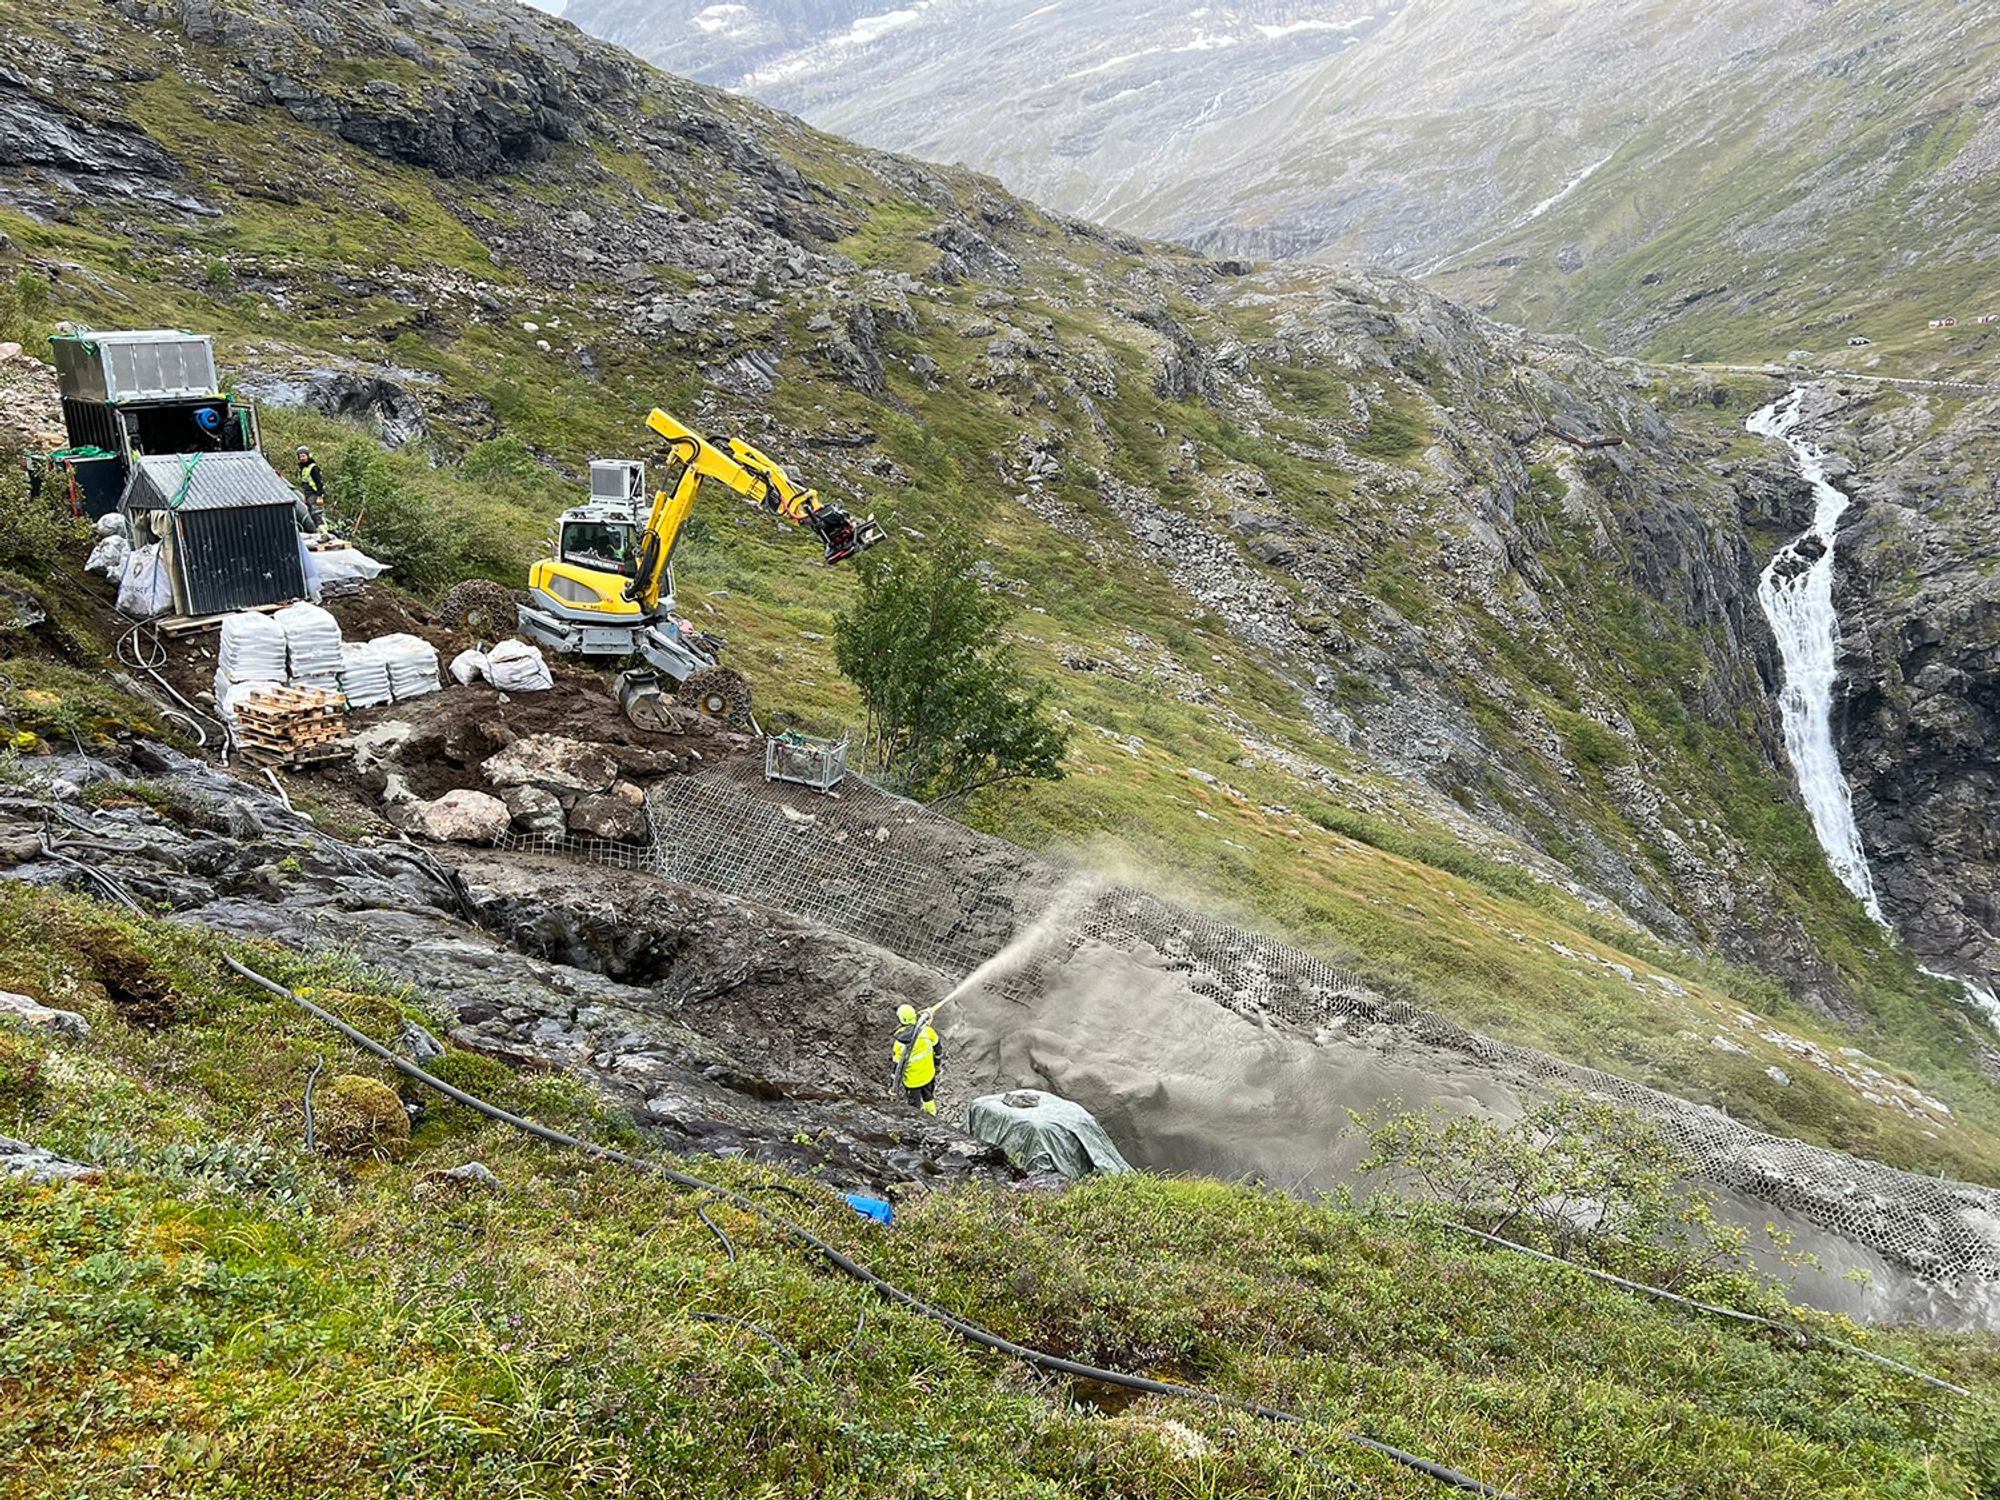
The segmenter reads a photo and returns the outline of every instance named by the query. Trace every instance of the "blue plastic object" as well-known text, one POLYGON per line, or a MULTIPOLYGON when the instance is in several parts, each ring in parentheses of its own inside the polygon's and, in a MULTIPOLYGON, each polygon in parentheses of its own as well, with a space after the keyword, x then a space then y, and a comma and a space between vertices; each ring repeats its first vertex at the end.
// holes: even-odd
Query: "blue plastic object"
POLYGON ((845 1194, 845 1200, 855 1211, 884 1225, 892 1225, 894 1220, 893 1206, 885 1200, 854 1194, 845 1194))

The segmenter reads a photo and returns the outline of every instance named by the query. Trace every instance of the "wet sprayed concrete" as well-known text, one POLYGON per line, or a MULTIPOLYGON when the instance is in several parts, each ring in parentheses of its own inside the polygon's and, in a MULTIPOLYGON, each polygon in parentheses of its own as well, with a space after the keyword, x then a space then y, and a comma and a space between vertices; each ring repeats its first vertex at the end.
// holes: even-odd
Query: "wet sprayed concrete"
MULTIPOLYGON (((1348 1111, 1368 1115, 1407 1108, 1507 1122, 1521 1117, 1531 1093, 1496 1077, 1462 1054, 1412 1041, 1392 1026, 1354 1021, 1323 1027, 1315 1034, 1242 1016, 1196 994, 1151 950, 1130 952, 1091 941, 1042 975, 1039 993, 1019 981, 1043 939, 1035 934, 963 984, 943 1016, 960 1080, 972 1093, 1027 1085, 1047 1089, 1091 1109, 1132 1164, 1145 1170, 1257 1181, 1293 1193, 1372 1186, 1358 1170, 1368 1148, 1348 1111)), ((1716 1194, 1721 1217, 1750 1231, 1749 1253, 1762 1271, 1788 1286, 1793 1299, 1862 1321, 1989 1329, 2000 1327, 2000 1288, 1980 1281, 1954 1287, 1926 1283, 1878 1254, 1761 1199, 1726 1191, 1716 1194)))

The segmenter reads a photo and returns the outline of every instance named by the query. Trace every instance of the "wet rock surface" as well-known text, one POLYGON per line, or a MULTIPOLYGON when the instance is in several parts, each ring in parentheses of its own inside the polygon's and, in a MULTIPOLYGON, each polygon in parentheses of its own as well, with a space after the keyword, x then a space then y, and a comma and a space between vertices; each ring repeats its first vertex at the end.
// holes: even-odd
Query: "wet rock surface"
POLYGON ((1935 967, 1991 989, 2000 988, 2000 569, 2000 401, 1947 402, 1924 394, 1908 398, 1830 384, 1816 389, 1807 408, 1807 435, 1847 456, 1839 482, 1856 500, 1839 540, 1835 603, 1841 619, 1844 701, 1836 700, 1834 729, 1880 900, 1905 941, 1935 967))
POLYGON ((302 948, 341 951, 415 989, 449 1042, 518 1066, 571 1070, 592 1081, 672 1151, 746 1157, 820 1175, 841 1186, 896 1193, 967 1176, 1012 1177, 1000 1154, 945 1124, 912 1118, 891 1093, 886 1039, 899 1000, 932 998, 936 978, 879 951, 727 899, 580 862, 439 851, 394 842, 350 843, 326 835, 258 788, 159 745, 41 766, 35 782, 0 793, 0 879, 104 895, 75 865, 41 855, 38 845, 8 838, 54 817, 56 848, 111 874, 139 900, 172 912, 171 919, 302 948), (171 777, 178 816, 136 805, 92 811, 53 790, 145 775, 171 777))

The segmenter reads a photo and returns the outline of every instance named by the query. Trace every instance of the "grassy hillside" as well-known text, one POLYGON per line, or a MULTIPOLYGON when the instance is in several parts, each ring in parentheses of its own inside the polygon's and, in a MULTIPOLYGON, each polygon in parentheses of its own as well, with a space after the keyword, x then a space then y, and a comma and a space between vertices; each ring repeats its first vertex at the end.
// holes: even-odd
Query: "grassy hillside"
MULTIPOLYGON (((396 379, 425 407, 429 436, 392 454, 352 422, 268 406, 267 446, 310 439, 330 461, 335 500, 424 596, 469 573, 516 580, 591 456, 644 451, 643 412, 658 403, 717 432, 741 431, 843 502, 884 514, 905 546, 947 514, 982 534, 996 581, 1020 602, 1014 630, 1077 730, 1066 783, 986 795, 967 816, 1036 847, 1065 847, 1342 956, 1374 981, 1487 1029, 1667 1087, 1785 1131, 1919 1168, 1990 1180, 2000 1168, 2000 1093, 1981 1071, 1974 1022, 1861 914, 1827 871, 1777 764, 1753 647, 1719 608, 1704 614, 1665 557, 1732 560, 1734 492, 1703 473, 1716 448, 1667 426, 1650 393, 1574 351, 1518 342, 1406 287, 1304 271, 1237 281, 1196 258, 1118 240, 1009 200, 986 181, 861 151, 731 98, 658 76, 512 6, 437 5, 400 33, 377 7, 350 7, 330 33, 305 8, 172 8, 158 30, 75 0, 4 4, 14 62, 97 52, 150 61, 104 76, 73 65, 62 91, 9 83, 15 109, 62 122, 101 171, 16 153, 0 215, 10 334, 37 340, 58 320, 212 329, 232 371, 308 379, 331 367, 396 379), (1534 434, 1522 384, 1587 424, 1630 433, 1628 456, 1607 467, 1534 434), (1798 1044, 1872 1053, 1899 1103, 1797 1062, 1798 1044), (1302 560, 1270 563, 1234 524, 1240 509, 1282 528, 1302 560), (1449 747, 1437 764, 1401 758, 1419 740, 1449 747), (507 91, 543 104, 506 114, 507 91), (444 140, 437 119, 476 121, 444 140)), ((711 500, 678 564, 685 611, 729 636, 769 723, 832 730, 859 717, 826 640, 849 583, 772 520, 711 500)), ((33 718, 25 669, 10 702, 33 718)))
MULTIPOLYGON (((1315 1425, 1282 1431, 1230 1412, 1033 1377, 807 1263, 783 1237, 732 1207, 708 1207, 734 1251, 727 1254, 685 1193, 536 1143, 427 1097, 407 1146, 341 1155, 338 1076, 397 1080, 298 1010, 230 978, 219 959, 234 950, 384 1040, 423 1007, 383 978, 116 915, 98 903, 13 889, 0 893, 0 978, 82 1011, 94 1029, 80 1042, 0 1031, 0 1128, 111 1166, 102 1183, 0 1186, 0 1496, 222 1493, 244 1485, 258 1495, 1035 1495, 1437 1495, 1433 1483, 1344 1444, 1336 1430, 1364 1431, 1526 1495, 1963 1497, 2000 1484, 2000 1434, 1987 1407, 1946 1399, 1872 1364, 1672 1314, 1559 1269, 1363 1211, 1205 1184, 1126 1177, 1047 1196, 971 1187, 906 1203, 894 1230, 878 1230, 817 1189, 781 1206, 884 1274, 1013 1337, 1068 1355, 1303 1410, 1315 1425), (304 1089, 320 1061, 318 1154, 302 1149, 304 1089), (496 1174, 491 1187, 439 1175, 471 1159, 496 1174)), ((602 1141, 647 1149, 572 1083, 453 1050, 437 1070, 511 1108, 602 1141)), ((1836 1331, 1997 1394, 2000 1364, 1989 1341, 1836 1331)), ((755 1167, 710 1161, 693 1168, 743 1192, 766 1180, 755 1167)), ((1769 1305, 1736 1277, 1720 1274, 1695 1290, 1769 1305)))

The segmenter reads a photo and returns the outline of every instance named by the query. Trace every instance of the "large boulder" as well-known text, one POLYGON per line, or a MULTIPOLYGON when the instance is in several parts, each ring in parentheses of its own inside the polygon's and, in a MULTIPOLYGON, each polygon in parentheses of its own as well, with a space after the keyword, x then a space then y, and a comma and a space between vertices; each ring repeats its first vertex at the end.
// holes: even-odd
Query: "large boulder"
POLYGON ((534 786, 564 797, 591 796, 609 791, 618 777, 618 766, 601 748, 557 735, 532 735, 513 742, 485 761, 481 771, 488 783, 499 788, 534 786))
POLYGON ((632 783, 620 780, 608 793, 581 798, 570 812, 569 825, 571 831, 583 836, 629 843, 644 843, 649 839, 650 829, 644 792, 632 783))
POLYGON ((0 1022, 40 1029, 77 1038, 87 1037, 90 1029, 87 1020, 78 1013, 48 1007, 29 997, 0 990, 0 1022))
POLYGON ((431 802, 414 804, 409 810, 412 828, 435 841, 474 844, 493 844, 509 831, 513 817, 504 801, 482 792, 458 788, 431 802))
POLYGON ((515 830, 530 837, 557 838, 566 832, 566 815, 560 797, 538 786, 509 787, 501 798, 509 810, 515 830))

